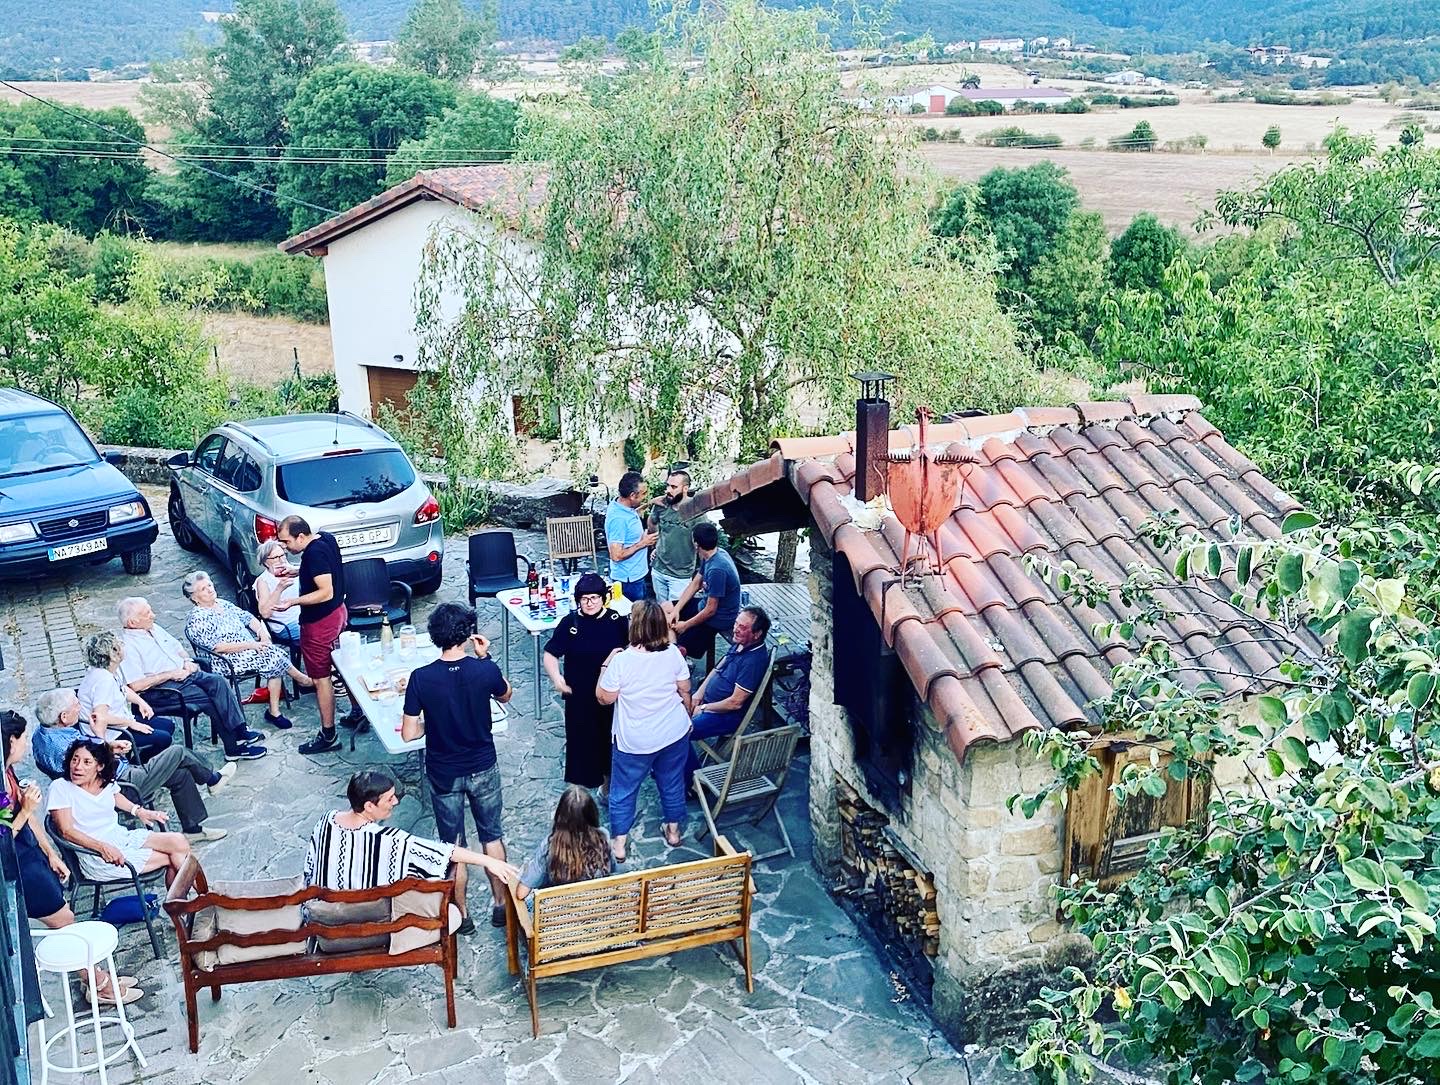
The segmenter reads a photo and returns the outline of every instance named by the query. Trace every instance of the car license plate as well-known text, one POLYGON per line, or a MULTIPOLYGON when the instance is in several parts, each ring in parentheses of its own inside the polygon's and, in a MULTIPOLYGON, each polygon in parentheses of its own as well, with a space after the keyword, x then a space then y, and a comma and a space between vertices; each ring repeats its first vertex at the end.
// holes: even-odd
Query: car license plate
POLYGON ((373 528, 336 534, 337 544, 343 549, 379 543, 388 543, 390 539, 390 529, 386 527, 373 528))
POLYGON ((50 561, 58 561, 86 554, 101 552, 107 549, 108 541, 106 537, 102 537, 80 542, 49 548, 48 555, 50 561))

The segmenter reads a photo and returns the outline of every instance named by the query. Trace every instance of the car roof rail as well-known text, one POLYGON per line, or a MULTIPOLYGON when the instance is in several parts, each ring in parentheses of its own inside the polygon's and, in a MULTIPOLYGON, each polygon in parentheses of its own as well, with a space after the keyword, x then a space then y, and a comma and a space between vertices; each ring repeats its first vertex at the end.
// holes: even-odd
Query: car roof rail
POLYGON ((371 420, 347 409, 341 409, 337 414, 354 420, 371 429, 383 434, 386 432, 382 429, 371 420))
POLYGON ((260 446, 273 457, 278 455, 271 445, 252 430, 244 426, 242 422, 230 421, 223 424, 221 428, 229 427, 234 429, 260 446))

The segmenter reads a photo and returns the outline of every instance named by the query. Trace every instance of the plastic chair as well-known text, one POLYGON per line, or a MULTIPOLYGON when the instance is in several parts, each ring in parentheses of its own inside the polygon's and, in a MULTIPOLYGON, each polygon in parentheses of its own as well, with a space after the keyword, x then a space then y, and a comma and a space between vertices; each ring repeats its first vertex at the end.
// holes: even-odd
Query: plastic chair
POLYGON ((391 579, 386 562, 381 558, 366 558, 345 562, 344 567, 345 603, 348 613, 347 629, 363 633, 377 632, 387 617, 392 626, 411 621, 412 590, 408 584, 391 579))
POLYGON ((784 785, 801 732, 797 726, 792 726, 747 734, 735 739, 732 755, 728 762, 698 769, 694 777, 694 788, 701 805, 706 825, 696 837, 702 840, 707 833, 718 836, 717 821, 726 808, 754 803, 762 804, 760 811, 750 822, 756 825, 773 810, 784 847, 753 856, 756 862, 784 854, 794 857, 794 850, 776 804, 784 785))
MULTIPOLYGON (((257 689, 266 683, 257 668, 240 668, 225 654, 213 652, 193 640, 186 634, 196 662, 203 671, 219 675, 227 680, 238 702, 242 705, 246 704, 250 694, 241 690, 241 682, 252 682, 257 689)), ((291 700, 289 691, 282 680, 281 688, 283 697, 287 706, 291 700)), ((212 720, 212 742, 215 740, 212 720)))
POLYGON ((163 954, 162 943, 150 910, 144 907, 144 886, 154 884, 163 878, 165 871, 163 866, 147 873, 140 873, 127 861, 122 865, 128 876, 121 875, 115 879, 103 880, 90 878, 84 873, 79 860, 79 854, 98 856, 98 852, 74 843, 63 836, 54 822, 53 815, 47 814, 45 820, 46 833, 59 851, 70 873, 70 903, 72 911, 77 911, 76 902, 81 889, 88 887, 94 890, 90 916, 98 915, 103 892, 116 889, 131 889, 142 903, 142 912, 155 959, 160 959, 163 954))
MULTIPOLYGON (((54 973, 61 976, 67 1024, 53 1035, 47 1036, 45 1018, 38 1021, 41 1065, 40 1083, 46 1085, 50 1070, 73 1074, 97 1070, 102 1085, 108 1084, 106 1066, 132 1049, 141 1068, 146 1068, 147 1064, 128 1019, 123 1000, 117 999, 113 1014, 100 1014, 100 1002, 92 997, 90 1022, 77 1021, 68 977, 71 972, 82 971, 87 975, 90 992, 95 991, 97 966, 104 962, 112 979, 117 974, 112 955, 118 943, 118 931, 109 923, 91 921, 72 924, 63 928, 31 933, 38 936, 34 952, 36 968, 41 973, 54 973), (87 1024, 94 1028, 95 1060, 81 1064, 78 1046, 78 1031, 87 1024), (118 1025, 126 1042, 107 1056, 104 1046, 103 1025, 118 1025), (50 1047, 69 1036, 70 1064, 55 1063, 51 1060, 50 1047)), ((49 1013, 48 1000, 44 1008, 49 1013)))
POLYGON ((474 607, 477 597, 494 598, 498 593, 523 587, 533 564, 529 559, 516 553, 514 534, 508 531, 492 530, 470 535, 468 541, 467 580, 470 606, 474 607), (518 575, 521 562, 525 567, 525 576, 518 575))
MULTIPOLYGON (((185 746, 193 750, 193 734, 194 726, 200 715, 207 714, 205 710, 192 707, 185 703, 183 694, 177 686, 171 683, 163 683, 146 689, 143 695, 145 700, 150 704, 156 715, 179 718, 182 724, 185 746)), ((210 717, 210 740, 212 744, 219 740, 214 718, 210 717)))

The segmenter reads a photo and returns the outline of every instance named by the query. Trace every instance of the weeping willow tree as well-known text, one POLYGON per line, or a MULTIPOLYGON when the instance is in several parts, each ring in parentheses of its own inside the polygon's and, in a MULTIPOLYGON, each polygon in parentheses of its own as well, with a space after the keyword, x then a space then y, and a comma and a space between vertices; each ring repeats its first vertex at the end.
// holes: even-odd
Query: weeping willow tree
POLYGON ((908 141, 879 115, 845 99, 821 12, 770 10, 752 0, 716 0, 672 15, 653 36, 628 35, 621 71, 591 70, 576 95, 525 112, 519 137, 519 192, 507 194, 508 219, 449 225, 433 234, 416 298, 422 365, 433 374, 431 404, 445 417, 447 454, 495 453, 503 392, 520 389, 541 403, 579 455, 600 434, 633 436, 646 450, 703 460, 762 455, 772 436, 808 425, 833 430, 853 425, 854 371, 879 368, 898 374, 899 414, 922 402, 940 410, 1005 407, 1040 394, 1036 371, 1016 343, 1015 328, 995 302, 993 276, 953 258, 927 226, 931 189, 908 141), (515 231, 514 207, 530 208, 515 231))

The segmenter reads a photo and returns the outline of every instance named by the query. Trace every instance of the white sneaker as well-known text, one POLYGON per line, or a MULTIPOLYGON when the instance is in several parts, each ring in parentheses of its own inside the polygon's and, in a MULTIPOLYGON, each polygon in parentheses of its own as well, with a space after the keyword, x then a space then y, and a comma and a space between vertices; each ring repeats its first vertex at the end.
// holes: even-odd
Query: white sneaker
POLYGON ((220 778, 215 783, 208 786, 208 791, 212 796, 225 786, 236 773, 236 763, 227 761, 218 771, 220 778))
POLYGON ((206 843, 218 841, 228 836, 228 831, 224 829, 212 828, 202 828, 199 832, 185 833, 186 839, 192 843, 206 843))

